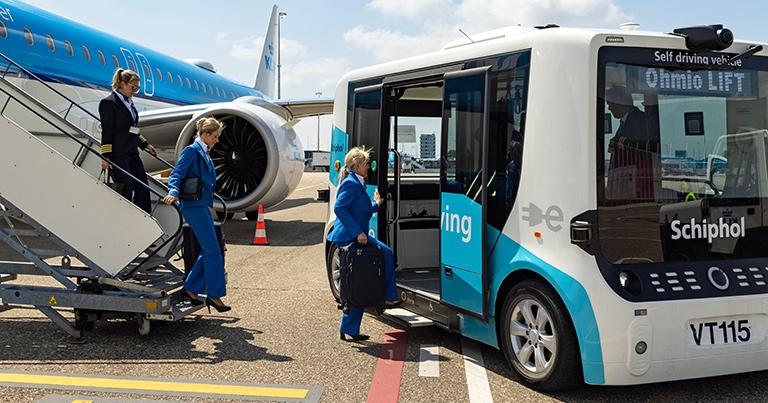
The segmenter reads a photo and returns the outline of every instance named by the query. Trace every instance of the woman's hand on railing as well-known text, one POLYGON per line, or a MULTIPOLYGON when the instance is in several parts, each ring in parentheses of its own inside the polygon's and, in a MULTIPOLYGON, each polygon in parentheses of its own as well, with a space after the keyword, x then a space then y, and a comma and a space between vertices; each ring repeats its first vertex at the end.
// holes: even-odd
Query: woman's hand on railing
POLYGON ((157 151, 155 147, 153 145, 149 144, 146 148, 146 151, 153 156, 157 157, 157 151))
POLYGON ((374 200, 380 207, 384 201, 384 200, 380 195, 377 188, 377 191, 376 189, 373 196, 374 198, 374 200))
POLYGON ((103 170, 110 169, 112 168, 111 164, 110 164, 105 160, 101 160, 101 167, 103 170))
POLYGON ((165 196, 163 200, 164 203, 168 205, 171 205, 177 202, 178 202, 179 199, 176 197, 169 194, 170 195, 165 196))

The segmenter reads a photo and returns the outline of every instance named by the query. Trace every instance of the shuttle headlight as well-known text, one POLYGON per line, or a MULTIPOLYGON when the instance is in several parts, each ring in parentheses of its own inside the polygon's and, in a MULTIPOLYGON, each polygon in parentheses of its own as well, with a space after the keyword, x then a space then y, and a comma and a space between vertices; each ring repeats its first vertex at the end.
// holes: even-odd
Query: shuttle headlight
POLYGON ((619 283, 622 288, 631 294, 635 295, 639 295, 641 292, 641 283, 639 278, 633 271, 625 270, 619 273, 618 278, 619 283))

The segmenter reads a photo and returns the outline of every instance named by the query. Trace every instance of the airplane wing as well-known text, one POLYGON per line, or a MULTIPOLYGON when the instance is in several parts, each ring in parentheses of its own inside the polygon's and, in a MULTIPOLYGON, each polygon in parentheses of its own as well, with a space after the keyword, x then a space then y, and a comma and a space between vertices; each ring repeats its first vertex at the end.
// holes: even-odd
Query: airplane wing
MULTIPOLYGON (((175 146, 179 134, 187 123, 195 116, 208 109, 224 108, 231 103, 225 102, 223 103, 211 103, 171 107, 151 110, 140 112, 139 124, 143 135, 153 143, 175 146)), ((248 103, 258 105, 283 118, 293 127, 300 118, 324 115, 332 113, 333 107, 333 99, 316 99, 278 100, 272 101, 254 97, 246 96, 232 102, 237 103, 248 103)))

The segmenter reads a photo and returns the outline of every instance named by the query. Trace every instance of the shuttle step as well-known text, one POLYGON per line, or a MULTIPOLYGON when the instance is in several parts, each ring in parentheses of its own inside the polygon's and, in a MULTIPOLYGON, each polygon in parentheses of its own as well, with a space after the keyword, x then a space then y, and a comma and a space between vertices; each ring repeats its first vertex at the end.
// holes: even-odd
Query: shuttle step
POLYGON ((396 321, 401 322, 409 327, 423 327, 430 326, 434 325, 434 321, 428 318, 422 316, 415 313, 402 308, 398 308, 394 309, 389 309, 384 312, 383 316, 387 317, 396 321))

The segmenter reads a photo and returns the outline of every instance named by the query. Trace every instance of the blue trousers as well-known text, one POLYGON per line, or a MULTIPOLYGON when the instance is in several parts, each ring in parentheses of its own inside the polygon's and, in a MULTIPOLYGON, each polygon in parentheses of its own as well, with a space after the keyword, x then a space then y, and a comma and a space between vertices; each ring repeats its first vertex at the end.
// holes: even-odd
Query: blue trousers
MULTIPOLYGON (((394 256, 392 250, 385 244, 374 238, 369 237, 368 242, 378 247, 383 254, 384 258, 385 270, 386 292, 385 299, 388 301, 397 301, 397 292, 395 278, 394 256)), ((363 315, 363 308, 348 307, 348 313, 343 313, 340 327, 340 331, 351 336, 355 336, 360 334, 360 327, 363 315)), ((336 245, 339 247, 348 245, 350 243, 346 243, 342 245, 336 245)))
POLYGON ((208 207, 182 208, 182 213, 185 220, 190 226, 201 247, 201 251, 187 277, 183 288, 195 294, 205 294, 210 298, 219 298, 226 295, 226 284, 223 259, 216 235, 211 213, 208 207))

